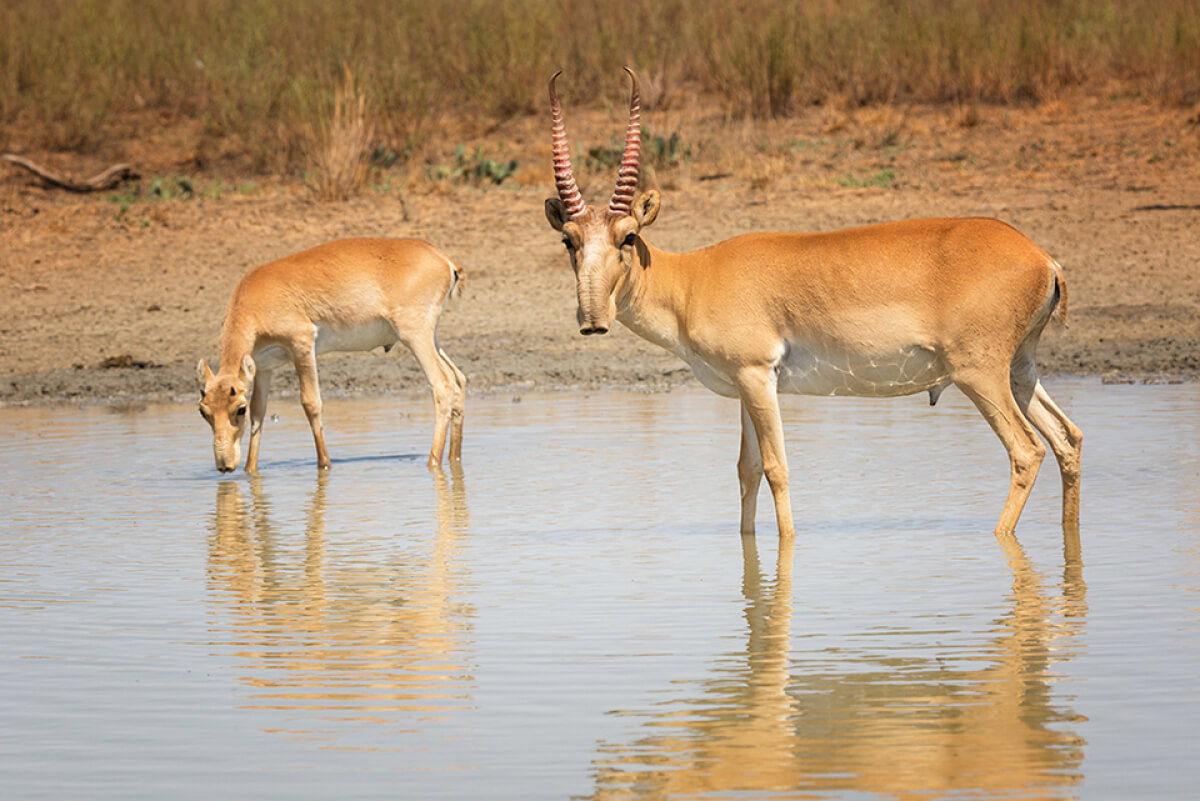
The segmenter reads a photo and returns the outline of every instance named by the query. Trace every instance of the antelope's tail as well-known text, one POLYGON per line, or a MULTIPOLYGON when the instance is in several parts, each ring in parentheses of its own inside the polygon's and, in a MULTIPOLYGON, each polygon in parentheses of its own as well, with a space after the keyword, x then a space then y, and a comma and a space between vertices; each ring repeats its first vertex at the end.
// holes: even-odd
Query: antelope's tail
POLYGON ((447 256, 444 254, 440 254, 450 271, 450 284, 443 301, 443 306, 452 299, 460 297, 462 293, 462 286, 465 280, 465 271, 447 256))
POLYGON ((1062 268, 1056 261, 1052 261, 1054 270, 1055 288, 1054 306, 1051 316, 1052 321, 1064 327, 1068 326, 1068 295, 1066 283, 1062 268))

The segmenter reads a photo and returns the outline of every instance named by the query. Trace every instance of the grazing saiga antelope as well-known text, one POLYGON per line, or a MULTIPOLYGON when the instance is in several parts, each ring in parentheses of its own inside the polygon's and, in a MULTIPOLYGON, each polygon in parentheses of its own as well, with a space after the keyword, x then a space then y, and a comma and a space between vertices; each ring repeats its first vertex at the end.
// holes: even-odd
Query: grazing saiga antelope
POLYGON ((753 533, 758 489, 764 472, 774 499, 779 536, 793 536, 793 521, 778 393, 890 397, 928 391, 932 405, 947 386, 955 384, 973 401, 1007 449, 1011 465, 1011 486, 995 532, 1014 530, 1046 451, 1034 429, 1047 438, 1059 464, 1063 488, 1062 522, 1065 530, 1077 529, 1082 435, 1041 386, 1033 359, 1040 335, 1053 315, 1066 321, 1067 299, 1065 279, 1057 262, 1011 226, 992 219, 928 219, 889 223, 830 233, 750 233, 686 254, 655 249, 641 234, 660 211, 660 194, 652 189, 636 196, 640 147, 640 105, 638 77, 627 67, 632 83, 629 123, 616 188, 606 209, 585 205, 573 173, 555 76, 550 81, 556 197, 546 200, 545 213, 552 227, 560 232, 576 275, 580 334, 606 334, 615 318, 642 337, 682 357, 704 387, 741 401, 741 448, 738 462, 742 533, 753 533))
POLYGON ((312 430, 320 470, 331 468, 323 434, 316 356, 329 351, 365 351, 381 346, 388 351, 399 340, 414 353, 432 388, 436 415, 434 438, 427 463, 432 467, 441 463, 448 429, 451 460, 460 460, 466 379, 436 343, 436 329, 443 306, 458 288, 461 272, 451 260, 423 240, 378 238, 337 240, 251 269, 239 282, 229 301, 220 339, 220 365, 215 375, 203 358, 196 366, 202 386, 199 411, 212 428, 215 465, 222 473, 236 470, 240 460, 240 444, 249 411, 250 439, 245 468, 247 473, 257 473, 259 442, 273 370, 291 362, 299 379, 302 405, 312 430))

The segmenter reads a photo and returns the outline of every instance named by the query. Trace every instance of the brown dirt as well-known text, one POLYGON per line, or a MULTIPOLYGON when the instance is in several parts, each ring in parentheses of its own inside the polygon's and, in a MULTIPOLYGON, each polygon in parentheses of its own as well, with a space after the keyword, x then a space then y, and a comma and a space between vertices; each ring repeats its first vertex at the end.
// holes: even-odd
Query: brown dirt
MULTIPOLYGON (((404 193, 375 190, 347 203, 316 204, 302 184, 276 182, 245 195, 227 191, 222 198, 136 202, 124 213, 110 195, 80 197, 35 187, 28 176, 6 167, 0 174, 0 405, 72 400, 192 399, 196 390, 195 362, 214 358, 226 297, 247 267, 332 239, 365 234, 425 237, 457 261, 467 272, 464 296, 446 311, 440 329, 441 344, 468 376, 471 392, 621 385, 659 389, 692 380, 681 362, 620 327, 607 337, 580 338, 574 320, 573 281, 558 239, 544 221, 542 205, 551 187, 546 119, 520 119, 478 137, 484 144, 499 142, 523 164, 514 184, 484 189, 424 178, 421 164, 384 178, 404 184, 404 193)), ((1194 110, 1165 109, 1140 102, 1082 97, 1028 109, 883 108, 849 111, 817 110, 803 119, 768 124, 730 123, 696 113, 647 113, 654 131, 679 131, 693 158, 650 178, 664 190, 664 209, 648 236, 660 247, 683 251, 749 230, 827 230, 893 219, 927 216, 996 216, 1014 224, 1063 263, 1070 291, 1070 328, 1044 338, 1039 360, 1045 372, 1101 375, 1110 380, 1193 379, 1200 371, 1200 130, 1194 110)), ((376 353, 326 356, 321 367, 325 394, 426 390, 413 358, 376 353)), ((619 110, 567 119, 575 142, 613 142, 623 128, 619 110)), ((27 154, 67 173, 92 174, 114 153, 81 163, 53 154, 27 154)), ((143 175, 169 174, 180 154, 141 155, 143 175)), ((586 197, 605 202, 613 177, 606 171, 584 178, 586 197)), ((280 376, 282 393, 296 386, 280 376)))

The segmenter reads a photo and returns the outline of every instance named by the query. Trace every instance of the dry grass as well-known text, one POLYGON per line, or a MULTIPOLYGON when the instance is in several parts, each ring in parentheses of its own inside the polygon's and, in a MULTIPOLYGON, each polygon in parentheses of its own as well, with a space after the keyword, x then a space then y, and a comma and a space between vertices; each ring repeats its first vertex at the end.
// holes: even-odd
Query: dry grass
POLYGON ((347 69, 342 86, 334 94, 332 109, 327 118, 322 120, 318 132, 310 131, 309 161, 315 174, 309 179, 318 199, 326 201, 346 200, 362 191, 366 184, 374 132, 374 128, 367 114, 367 97, 358 87, 352 73, 347 69))
POLYGON ((546 79, 555 68, 567 70, 564 91, 572 107, 610 103, 622 63, 633 65, 644 79, 646 105, 660 111, 682 106, 701 95, 735 117, 780 118, 836 102, 849 107, 911 101, 948 102, 969 110, 976 104, 1045 101, 1064 89, 1089 82, 1178 104, 1200 100, 1200 5, 1193 0, 804 0, 629 0, 616 8, 603 0, 444 0, 435 4, 417 0, 196 0, 150 3, 138 0, 8 0, 0 5, 0 150, 95 151, 117 138, 155 134, 121 122, 136 114, 166 128, 186 123, 198 129, 198 163, 233 152, 256 171, 301 172, 312 157, 311 129, 333 108, 347 68, 358 78, 358 92, 343 109, 339 132, 330 118, 326 147, 360 148, 365 130, 353 130, 357 110, 370 110, 379 143, 403 156, 441 130, 445 116, 481 120, 480 128, 544 108, 546 79))

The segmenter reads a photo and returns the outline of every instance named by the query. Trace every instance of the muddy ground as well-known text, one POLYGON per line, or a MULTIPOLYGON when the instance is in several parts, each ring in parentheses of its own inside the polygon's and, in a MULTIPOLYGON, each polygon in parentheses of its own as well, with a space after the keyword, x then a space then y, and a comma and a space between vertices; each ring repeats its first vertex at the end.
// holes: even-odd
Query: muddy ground
MULTIPOLYGON (((0 164, 0 404, 82 401, 192 400, 196 395, 197 358, 214 359, 226 299, 247 267, 338 237, 387 235, 424 237, 452 257, 467 273, 463 296, 443 314, 441 345, 468 376, 471 393, 621 386, 658 390, 694 380, 678 360, 620 327, 606 337, 580 337, 575 323, 573 281, 559 238, 544 222, 543 200, 552 191, 547 120, 519 118, 464 142, 499 147, 522 164, 514 179, 486 188, 431 176, 426 164, 410 164, 376 176, 377 186, 348 202, 317 203, 303 182, 189 171, 188 154, 165 145, 136 151, 143 199, 118 191, 80 197, 41 187, 27 174, 0 164), (195 196, 148 200, 144 196, 156 175, 169 183, 187 173, 195 196)), ((1200 376, 1200 136, 1195 109, 1164 108, 1129 99, 1082 97, 1029 108, 899 108, 815 111, 801 119, 775 123, 731 123, 697 113, 646 113, 654 131, 678 131, 685 146, 677 165, 664 165, 646 180, 664 190, 663 210, 647 237, 663 249, 689 250, 738 233, 757 230, 828 230, 888 220, 928 216, 995 216, 1015 225, 1062 262, 1070 291, 1070 326, 1044 337, 1039 360, 1044 373, 1097 375, 1114 381, 1187 380, 1200 376)), ((426 391, 412 355, 375 353, 323 357, 320 376, 326 394, 426 391)), ((611 142, 621 135, 620 109, 567 117, 573 142, 611 142)), ((27 154, 63 171, 86 176, 131 153, 118 148, 89 157, 27 154)), ((606 170, 583 175, 588 202, 606 203, 614 177, 606 170)), ((292 376, 279 375, 276 387, 285 394, 296 390, 292 376)))

